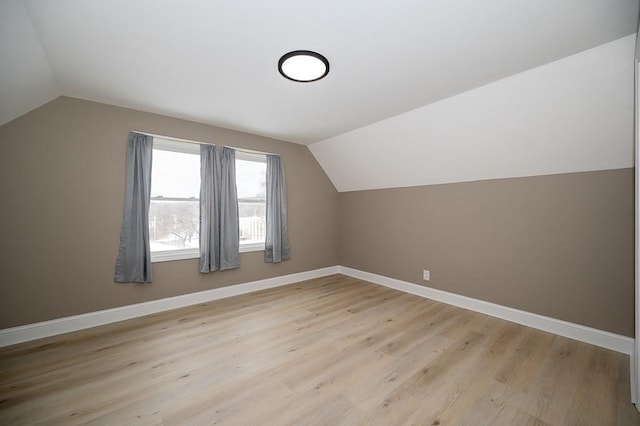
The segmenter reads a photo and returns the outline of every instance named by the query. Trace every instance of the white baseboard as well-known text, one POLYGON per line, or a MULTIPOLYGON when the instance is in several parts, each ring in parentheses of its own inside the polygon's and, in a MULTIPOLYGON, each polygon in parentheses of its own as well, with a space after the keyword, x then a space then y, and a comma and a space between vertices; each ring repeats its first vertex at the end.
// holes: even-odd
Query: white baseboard
POLYGON ((383 276, 346 267, 339 266, 337 272, 356 278, 419 296, 481 313, 573 339, 630 355, 633 353, 634 339, 624 336, 528 312, 484 301, 439 290, 383 276))
POLYGON ((295 283, 306 280, 330 275, 338 273, 339 267, 335 266, 282 276, 188 294, 88 313, 0 330, 0 347, 7 346, 37 339, 80 330, 160 312, 234 296, 295 283))
POLYGON ((630 355, 634 346, 634 339, 608 332, 476 299, 342 266, 335 266, 256 281, 157 300, 41 322, 0 330, 0 347, 7 346, 37 339, 80 330, 160 312, 248 293, 339 273, 398 290, 506 320, 630 355))

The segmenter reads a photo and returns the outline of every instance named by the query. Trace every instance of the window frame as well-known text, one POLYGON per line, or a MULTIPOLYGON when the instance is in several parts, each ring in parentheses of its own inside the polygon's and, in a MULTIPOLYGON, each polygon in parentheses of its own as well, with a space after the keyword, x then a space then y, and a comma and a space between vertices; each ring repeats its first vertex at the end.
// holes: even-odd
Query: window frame
MULTIPOLYGON (((179 153, 197 155, 200 159, 200 148, 199 144, 193 143, 175 141, 158 137, 154 137, 153 148, 154 149, 179 153)), ((151 252, 151 262, 153 263, 169 261, 191 259, 200 257, 200 252, 199 247, 195 248, 188 248, 172 250, 166 250, 155 252, 151 252)), ((151 200, 182 200, 182 199, 151 197, 151 200)), ((190 199, 183 199, 186 201, 192 200, 190 199)), ((201 202, 198 197, 197 202, 201 202)))
POLYGON ((236 150, 236 159, 244 161, 251 161, 265 163, 266 165, 266 160, 267 154, 258 152, 248 151, 236 150))
MULTIPOLYGON (((153 149, 189 154, 200 156, 200 145, 203 143, 173 140, 170 137, 154 137, 153 145, 153 149)), ((169 250, 158 252, 151 252, 151 262, 155 263, 180 260, 193 259, 198 259, 200 256, 200 249, 199 248, 188 248, 173 250, 169 250)), ((266 153, 252 152, 248 151, 236 150, 236 160, 253 161, 266 163, 266 153)), ((240 243, 239 252, 242 253, 261 251, 265 251, 265 242, 244 244, 240 243)), ((161 198, 151 197, 151 200, 157 199, 160 200, 161 198)), ((161 199, 168 200, 168 198, 161 199)), ((198 203, 200 202, 198 197, 198 203)))
MULTIPOLYGON (((248 151, 236 150, 236 160, 257 162, 266 164, 267 158, 267 153, 252 152, 248 151)), ((240 253, 252 252, 257 251, 264 251, 266 241, 255 243, 247 243, 243 244, 240 241, 240 253)), ((238 197, 238 203, 242 200, 238 197)), ((265 198, 265 205, 266 203, 266 196, 265 198)))

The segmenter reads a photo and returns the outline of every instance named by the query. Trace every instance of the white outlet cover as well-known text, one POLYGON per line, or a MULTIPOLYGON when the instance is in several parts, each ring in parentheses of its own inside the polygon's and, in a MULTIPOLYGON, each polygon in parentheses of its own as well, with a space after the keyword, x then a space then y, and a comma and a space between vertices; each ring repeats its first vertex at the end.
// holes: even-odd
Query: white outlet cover
POLYGON ((430 271, 428 270, 423 270, 423 279, 426 280, 430 280, 430 271))

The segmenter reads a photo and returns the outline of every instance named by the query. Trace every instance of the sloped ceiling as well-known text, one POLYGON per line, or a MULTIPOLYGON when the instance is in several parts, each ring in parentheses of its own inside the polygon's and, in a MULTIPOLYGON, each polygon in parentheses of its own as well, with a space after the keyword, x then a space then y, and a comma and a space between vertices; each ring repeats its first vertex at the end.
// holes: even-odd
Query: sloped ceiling
POLYGON ((597 47, 375 123, 310 145, 310 149, 339 191, 349 191, 426 185, 492 179, 614 169, 633 167, 634 151, 633 123, 634 63, 635 34, 597 47))
POLYGON ((24 7, 20 0, 0 1, 0 125, 5 123, 49 101, 62 94, 56 82, 46 54, 24 7))
POLYGON ((164 114, 304 144, 324 140, 623 37, 636 32, 638 0, 460 0, 398 0, 391 2, 364 0, 330 0, 314 2, 295 0, 253 1, 167 0, 4 0, 0 7, 0 125, 60 95, 64 95, 164 114), (295 49, 317 50, 332 62, 329 77, 314 84, 299 84, 283 79, 275 69, 280 55, 295 49))

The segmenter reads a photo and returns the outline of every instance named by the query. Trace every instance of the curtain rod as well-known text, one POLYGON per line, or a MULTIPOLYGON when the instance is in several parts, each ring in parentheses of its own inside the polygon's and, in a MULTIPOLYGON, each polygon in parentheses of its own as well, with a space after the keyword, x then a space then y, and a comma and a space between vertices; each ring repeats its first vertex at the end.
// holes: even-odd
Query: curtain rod
MULTIPOLYGON (((142 134, 153 137, 174 141, 178 142, 195 144, 204 145, 202 144, 211 145, 215 145, 214 143, 197 141, 178 138, 155 134, 147 132, 132 130, 131 132, 142 134)), ((244 148, 240 148, 231 146, 223 145, 229 148, 240 151, 244 152, 257 154, 276 155, 280 156, 280 154, 273 153, 254 150, 244 148)))

